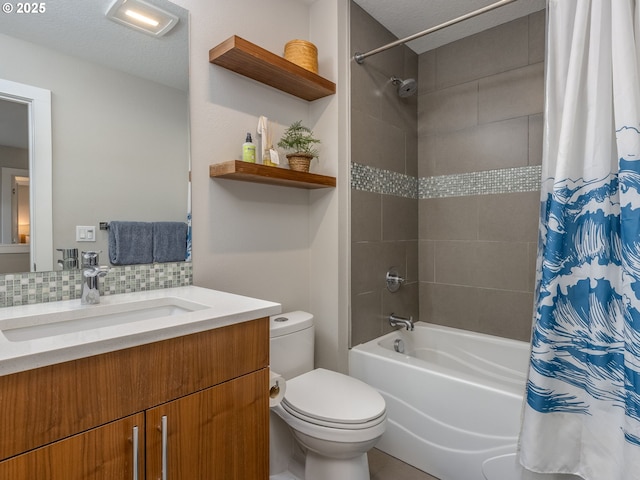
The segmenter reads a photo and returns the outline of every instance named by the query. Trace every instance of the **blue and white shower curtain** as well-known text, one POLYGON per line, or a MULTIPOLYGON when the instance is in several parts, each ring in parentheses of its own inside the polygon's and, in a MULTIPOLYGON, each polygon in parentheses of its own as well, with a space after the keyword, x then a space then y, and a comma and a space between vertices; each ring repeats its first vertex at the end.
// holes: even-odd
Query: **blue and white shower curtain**
POLYGON ((639 6, 635 0, 548 0, 547 62, 540 240, 537 287, 531 361, 520 441, 520 463, 529 470, 546 473, 572 473, 588 480, 640 480, 640 151, 639 6))

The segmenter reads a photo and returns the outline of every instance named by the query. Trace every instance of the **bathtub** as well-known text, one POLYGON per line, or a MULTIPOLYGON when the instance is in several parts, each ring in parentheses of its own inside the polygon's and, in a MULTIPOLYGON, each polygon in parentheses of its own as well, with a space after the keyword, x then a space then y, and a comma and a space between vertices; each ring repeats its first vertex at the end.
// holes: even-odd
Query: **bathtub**
POLYGON ((349 354, 350 375, 375 387, 383 396, 387 404, 387 429, 376 447, 442 480, 513 480, 538 478, 522 471, 516 460, 516 449, 530 350, 528 343, 425 323, 417 321, 414 331, 398 330, 364 344, 352 348, 349 354), (393 346, 402 343, 405 353, 397 353, 393 346))

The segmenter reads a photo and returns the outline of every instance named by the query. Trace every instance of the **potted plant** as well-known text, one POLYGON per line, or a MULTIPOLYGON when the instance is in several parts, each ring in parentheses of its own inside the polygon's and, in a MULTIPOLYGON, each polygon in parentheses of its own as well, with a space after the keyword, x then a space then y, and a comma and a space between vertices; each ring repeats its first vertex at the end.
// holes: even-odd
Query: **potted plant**
POLYGON ((312 130, 302 124, 301 121, 296 121, 286 129, 277 146, 292 152, 286 155, 291 170, 308 172, 310 163, 313 158, 318 158, 319 154, 316 145, 320 143, 320 140, 314 138, 312 130))

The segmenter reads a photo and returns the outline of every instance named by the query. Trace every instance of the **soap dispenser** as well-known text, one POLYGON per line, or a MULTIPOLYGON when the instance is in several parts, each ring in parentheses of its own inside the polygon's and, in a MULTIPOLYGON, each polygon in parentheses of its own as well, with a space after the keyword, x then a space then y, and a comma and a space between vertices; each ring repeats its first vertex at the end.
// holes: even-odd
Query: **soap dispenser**
POLYGON ((252 163, 256 163, 256 147, 252 140, 251 133, 247 132, 246 138, 245 142, 242 147, 242 160, 246 162, 252 163))

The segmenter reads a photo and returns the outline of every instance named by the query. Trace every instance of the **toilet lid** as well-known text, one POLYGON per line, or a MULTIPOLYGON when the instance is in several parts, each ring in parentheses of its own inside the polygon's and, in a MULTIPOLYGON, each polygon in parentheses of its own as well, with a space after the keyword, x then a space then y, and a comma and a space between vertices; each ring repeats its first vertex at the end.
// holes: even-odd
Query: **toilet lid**
POLYGON ((357 379, 335 372, 323 369, 316 369, 288 381, 283 405, 293 414, 298 413, 303 417, 319 421, 323 423, 352 425, 370 422, 385 414, 385 402, 381 395, 372 387, 357 379))

